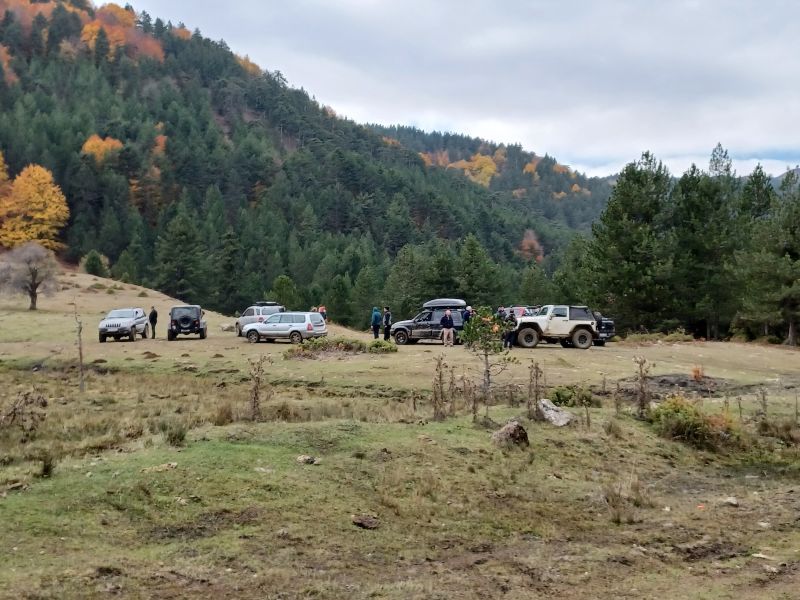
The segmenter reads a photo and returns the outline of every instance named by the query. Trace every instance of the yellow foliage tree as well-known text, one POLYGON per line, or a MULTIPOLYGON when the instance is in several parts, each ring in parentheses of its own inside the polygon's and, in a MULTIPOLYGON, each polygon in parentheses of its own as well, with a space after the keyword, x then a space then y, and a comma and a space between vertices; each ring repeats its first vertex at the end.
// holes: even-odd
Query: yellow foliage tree
POLYGON ((449 165, 449 168, 454 168, 463 170, 466 176, 473 181, 487 188, 491 180, 497 171, 497 165, 491 157, 483 154, 475 154, 470 161, 462 160, 456 162, 449 165))
POLYGON ((0 246, 12 248, 31 241, 53 250, 63 246, 56 239, 69 217, 69 209, 65 197, 49 170, 38 165, 29 165, 16 177, 7 194, 0 197, 0 246))
POLYGON ((123 148, 123 142, 111 137, 102 138, 95 133, 87 139, 82 148, 82 153, 93 156, 97 163, 102 163, 110 153, 118 151, 123 148))

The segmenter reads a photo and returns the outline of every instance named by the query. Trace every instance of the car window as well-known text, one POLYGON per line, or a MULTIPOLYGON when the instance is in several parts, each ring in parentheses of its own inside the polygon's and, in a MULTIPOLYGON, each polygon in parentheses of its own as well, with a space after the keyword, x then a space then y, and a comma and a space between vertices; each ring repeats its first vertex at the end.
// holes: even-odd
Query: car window
POLYGON ((548 315, 549 307, 546 306, 539 309, 537 317, 538 316, 546 316, 548 315))
POLYGON ((284 315, 280 315, 280 322, 283 323, 293 323, 294 321, 293 322, 294 315, 286 314, 282 314, 284 315))
POLYGON ((245 310, 242 316, 249 317, 247 316, 252 316, 255 314, 253 308, 247 308, 249 309, 245 310))
POLYGON ((305 315, 292 315, 293 320, 291 321, 296 324, 300 324, 305 323, 306 320, 305 315))
POLYGON ((275 324, 280 322, 280 315, 271 315, 266 321, 266 323, 271 324, 275 324))
POLYGON ((198 318, 198 310, 194 307, 178 307, 172 309, 171 314, 172 319, 179 319, 183 317, 187 316, 191 318, 198 318))
POLYGON ((317 325, 321 325, 325 323, 320 314, 314 313, 310 315, 310 316, 312 324, 317 325))
POLYGON ((577 307, 570 307, 569 312, 571 320, 593 320, 593 317, 590 312, 587 308, 577 307))
POLYGON ((568 314, 567 309, 567 307, 554 307, 552 312, 552 316, 555 317, 567 318, 568 314))
POLYGON ((432 313, 428 311, 421 313, 413 320, 418 321, 426 322, 431 320, 431 317, 432 313))

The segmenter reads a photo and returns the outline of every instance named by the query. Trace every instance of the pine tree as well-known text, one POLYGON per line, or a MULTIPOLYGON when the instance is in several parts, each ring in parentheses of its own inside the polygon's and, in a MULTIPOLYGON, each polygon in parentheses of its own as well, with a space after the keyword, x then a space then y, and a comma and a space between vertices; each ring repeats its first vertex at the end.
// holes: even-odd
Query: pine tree
POLYGON ((267 294, 268 297, 276 301, 280 304, 284 306, 289 310, 297 310, 301 308, 302 299, 298 291, 297 287, 292 278, 287 275, 280 275, 273 280, 272 288, 267 294))
POLYGON ((459 274, 457 279, 459 284, 459 290, 461 297, 474 306, 492 306, 496 301, 499 290, 498 273, 497 267, 491 260, 486 250, 473 234, 469 234, 462 244, 459 255, 459 274))
POLYGON ((164 234, 158 238, 156 245, 155 263, 153 267, 154 281, 159 290, 186 302, 200 302, 205 297, 207 287, 206 274, 206 264, 203 245, 193 220, 188 217, 186 208, 182 205, 174 219, 170 221, 164 234))
POLYGON ((361 269, 357 276, 353 287, 351 312, 355 325, 366 328, 369 324, 372 307, 380 305, 383 290, 382 290, 376 270, 373 266, 368 265, 361 269))
POLYGON ((324 301, 330 319, 343 325, 350 325, 352 322, 352 284, 348 274, 334 276, 328 288, 326 299, 324 301))

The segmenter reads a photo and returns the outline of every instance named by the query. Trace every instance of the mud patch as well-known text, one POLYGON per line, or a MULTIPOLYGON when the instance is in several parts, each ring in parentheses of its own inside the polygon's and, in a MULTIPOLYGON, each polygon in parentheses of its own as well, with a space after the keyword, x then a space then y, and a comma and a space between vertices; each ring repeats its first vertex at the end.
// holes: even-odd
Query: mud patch
POLYGON ((193 540, 211 537, 224 530, 237 526, 254 524, 262 521, 263 510, 256 507, 249 507, 239 511, 233 511, 226 509, 201 514, 193 521, 186 523, 156 527, 152 528, 148 536, 154 540, 193 540))
POLYGON ((746 548, 724 540, 713 540, 706 538, 697 541, 673 546, 673 551, 680 556, 687 562, 691 562, 709 559, 714 560, 725 560, 749 554, 746 548))

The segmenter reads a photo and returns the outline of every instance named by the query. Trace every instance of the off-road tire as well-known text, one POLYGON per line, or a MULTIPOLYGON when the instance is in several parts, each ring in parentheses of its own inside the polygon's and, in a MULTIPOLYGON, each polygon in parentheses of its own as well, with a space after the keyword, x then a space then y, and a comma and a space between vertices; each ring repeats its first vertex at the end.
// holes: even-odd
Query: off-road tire
POLYGON ((246 337, 250 343, 258 343, 260 340, 260 336, 257 330, 252 330, 250 331, 249 331, 246 337))
POLYGON ((102 334, 99 334, 99 343, 105 343, 106 341, 106 336, 102 334))
POLYGON ((520 347, 532 349, 538 345, 540 338, 538 331, 531 327, 525 327, 517 333, 516 342, 520 347))
POLYGON ((293 344, 301 344, 303 341, 302 333, 295 331, 291 333, 289 337, 289 341, 293 344))
POLYGON ((207 330, 205 329, 201 329, 199 333, 200 340, 201 339, 206 339, 207 335, 207 330))
POLYGON ((403 330, 398 330, 400 331, 395 332, 394 337, 396 345, 404 345, 410 342, 409 337, 407 332, 403 330))
POLYGON ((606 340, 595 340, 594 343, 594 345, 600 347, 604 347, 606 344, 606 340))
POLYGON ((128 337, 130 342, 135 342, 136 340, 136 331, 135 327, 132 327, 128 337))
POLYGON ((591 348, 593 341, 593 337, 591 332, 586 329, 581 328, 574 331, 572 335, 572 342, 575 347, 579 349, 585 350, 591 348))
POLYGON ((145 327, 142 332, 142 339, 147 339, 150 337, 149 332, 149 325, 145 325, 145 327))

